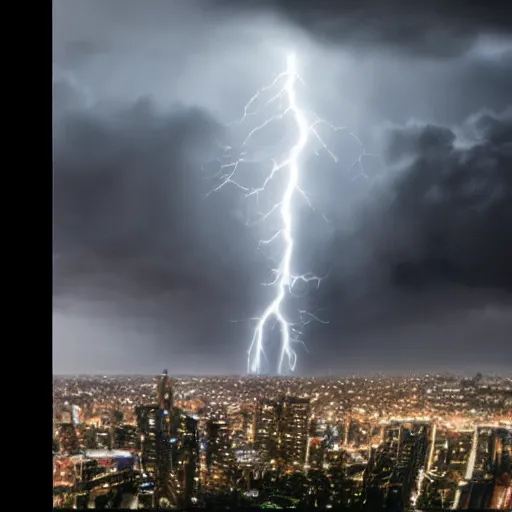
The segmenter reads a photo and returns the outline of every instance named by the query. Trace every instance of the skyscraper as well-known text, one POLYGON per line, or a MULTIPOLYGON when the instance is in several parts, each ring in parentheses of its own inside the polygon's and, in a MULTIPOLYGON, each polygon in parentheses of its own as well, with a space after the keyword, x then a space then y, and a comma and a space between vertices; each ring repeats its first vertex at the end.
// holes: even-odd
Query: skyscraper
POLYGON ((156 478, 157 466, 157 431, 159 420, 159 408, 155 405, 141 405, 136 408, 137 421, 140 438, 140 449, 141 447, 140 460, 142 469, 148 476, 156 478))
POLYGON ((452 473, 451 483, 453 498, 450 497, 452 508, 468 508, 471 490, 471 487, 467 484, 472 480, 475 466, 478 443, 478 427, 474 429, 456 432, 456 435, 452 437, 450 441, 448 457, 449 469, 452 473))
POLYGON ((132 425, 119 425, 114 429, 113 436, 113 445, 115 449, 120 449, 135 450, 139 443, 138 442, 136 428, 132 425))
POLYGON ((428 457, 429 439, 431 427, 422 423, 402 424, 400 444, 397 463, 397 470, 400 477, 403 503, 410 503, 412 494, 414 489, 414 499, 416 499, 418 485, 418 479, 420 472, 423 468, 428 457))
POLYGON ((157 387, 157 404, 140 406, 136 408, 138 425, 141 436, 141 464, 144 472, 154 479, 155 485, 154 497, 156 506, 177 506, 177 499, 173 483, 174 479, 171 472, 172 467, 171 426, 173 407, 173 400, 172 383, 165 369, 158 378, 157 387))
POLYGON ((271 463, 276 464, 279 454, 280 438, 280 416, 281 408, 278 402, 263 399, 259 401, 254 417, 254 442, 262 461, 267 464, 271 463))
POLYGON ((224 487, 229 484, 230 472, 234 462, 234 457, 229 429, 227 420, 222 419, 208 421, 206 427, 206 454, 207 476, 207 485, 210 491, 216 488, 224 487))
POLYGON ((280 458, 284 467, 302 470, 306 461, 306 456, 308 441, 310 402, 307 398, 287 397, 282 402, 282 411, 280 439, 280 458))
POLYGON ((491 472, 492 466, 492 458, 495 442, 492 428, 482 428, 478 430, 477 445, 475 448, 475 460, 473 477, 475 478, 481 479, 491 472))
POLYGON ((304 470, 308 445, 309 423, 309 399, 294 397, 282 397, 279 401, 260 400, 256 412, 254 421, 255 445, 263 462, 272 466, 277 465, 284 469, 304 470))
POLYGON ((157 387, 158 405, 161 410, 166 410, 170 412, 173 406, 173 394, 172 381, 168 374, 167 370, 165 368, 162 373, 159 377, 157 387))
POLYGON ((172 436, 169 440, 171 448, 171 462, 170 483, 173 487, 173 493, 176 498, 176 503, 179 508, 188 508, 194 501, 198 493, 199 471, 199 463, 198 420, 178 408, 174 408, 172 416, 172 425, 171 434, 172 436))

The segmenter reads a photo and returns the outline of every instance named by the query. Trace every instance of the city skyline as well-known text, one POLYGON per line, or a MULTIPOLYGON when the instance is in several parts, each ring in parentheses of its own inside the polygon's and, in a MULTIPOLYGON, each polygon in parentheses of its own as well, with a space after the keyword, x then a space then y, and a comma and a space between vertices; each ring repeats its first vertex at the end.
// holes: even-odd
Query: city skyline
POLYGON ((110 502, 109 508, 191 508, 225 510, 227 506, 251 507, 257 510, 287 508, 371 512, 377 509, 421 512, 429 510, 509 510, 512 497, 510 474, 512 459, 511 379, 478 375, 468 378, 433 375, 401 377, 353 378, 177 377, 164 370, 160 375, 132 377, 53 378, 53 403, 54 507, 102 508, 102 504, 110 502))
POLYGON ((121 13, 112 2, 54 3, 53 51, 54 71, 54 226, 53 357, 55 374, 152 374, 165 365, 171 374, 244 374, 255 318, 269 302, 261 283, 269 280, 269 264, 257 249, 263 233, 245 225, 249 212, 236 188, 204 197, 215 187, 220 149, 247 135, 227 125, 240 117, 249 98, 280 71, 291 49, 296 53, 301 76, 307 84, 307 106, 334 124, 346 126, 365 144, 364 177, 345 171, 359 149, 342 138, 331 137, 328 144, 341 159, 337 164, 323 154, 308 156, 305 187, 316 211, 298 208, 296 265, 328 278, 307 297, 309 308, 330 323, 309 323, 303 333, 307 351, 299 344, 296 375, 355 374, 421 372, 509 373, 512 347, 508 340, 512 331, 512 183, 510 174, 512 129, 512 43, 498 5, 473 3, 466 15, 457 1, 448 10, 433 2, 412 13, 401 1, 390 2, 388 17, 374 1, 362 2, 362 9, 303 6, 303 18, 297 18, 287 2, 275 0, 236 10, 232 2, 192 1, 178 5, 167 2, 125 2, 121 13), (341 37, 331 20, 345 27, 341 37))

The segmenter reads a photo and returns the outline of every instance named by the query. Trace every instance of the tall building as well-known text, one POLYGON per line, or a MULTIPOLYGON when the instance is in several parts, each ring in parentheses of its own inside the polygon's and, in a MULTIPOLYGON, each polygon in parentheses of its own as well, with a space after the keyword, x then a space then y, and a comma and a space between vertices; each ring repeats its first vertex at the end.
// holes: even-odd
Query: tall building
POLYGON ((454 497, 453 489, 450 482, 448 486, 444 477, 447 473, 448 468, 449 442, 450 437, 448 431, 442 429, 434 423, 431 430, 429 444, 425 464, 425 472, 420 474, 419 491, 416 502, 416 506, 421 509, 434 508, 441 508, 448 507, 450 496, 452 501, 454 497))
POLYGON ((493 468, 495 473, 499 474, 505 473, 512 474, 512 430, 508 429, 498 429, 495 434, 495 440, 493 454, 493 468))
MULTIPOLYGON (((172 382, 165 369, 157 382, 157 404, 139 406, 136 410, 140 435, 141 463, 143 473, 154 482, 154 494, 153 505, 165 508, 185 508, 190 506, 196 497, 198 488, 199 456, 199 449, 197 427, 197 419, 187 414, 180 409, 173 406, 173 395, 172 382)), ((125 425, 123 431, 125 443, 133 443, 128 429, 125 425)))
POLYGON ((155 506, 177 506, 177 499, 172 472, 172 460, 171 429, 173 406, 173 398, 172 383, 165 369, 158 378, 157 387, 157 404, 140 406, 136 408, 138 428, 140 433, 141 457, 141 465, 145 474, 154 479, 155 484, 154 493, 155 506))
POLYGON ((279 456, 280 440, 280 426, 281 408, 278 402, 263 399, 259 401, 254 417, 254 440, 255 446, 263 463, 270 464, 276 464, 279 456))
POLYGON ((172 436, 173 393, 172 386, 172 382, 168 374, 167 370, 164 369, 157 382, 157 391, 158 409, 157 414, 158 420, 156 433, 157 451, 157 467, 155 493, 155 502, 157 506, 177 505, 177 499, 172 472, 172 449, 170 441, 172 436))
POLYGON ((448 482, 450 487, 451 492, 449 496, 452 509, 464 508, 468 508, 471 494, 471 487, 470 483, 473 478, 478 448, 479 429, 475 427, 474 429, 465 431, 457 431, 454 436, 450 439, 448 457, 448 466, 452 476, 448 482))
POLYGON ((414 500, 417 499, 418 480, 420 473, 424 468, 425 462, 428 457, 429 439, 431 427, 427 424, 415 423, 402 425, 400 442, 397 463, 397 471, 400 476, 402 497, 402 502, 409 505, 410 501, 414 491, 414 500))
POLYGON ((386 454, 394 464, 398 462, 400 452, 403 433, 403 425, 398 423, 394 423, 384 429, 384 441, 382 447, 386 454))
POLYGON ((121 425, 116 427, 113 432, 113 445, 114 449, 121 449, 135 451, 140 444, 139 439, 137 435, 137 429, 135 426, 126 424, 127 425, 121 425))
POLYGON ((111 450, 113 447, 113 429, 109 426, 102 426, 104 427, 99 427, 95 429, 94 434, 95 444, 95 448, 100 449, 111 450))
MULTIPOLYGON (((370 509, 385 506, 390 510, 417 504, 418 500, 422 503, 432 499, 425 494, 425 469, 433 465, 436 458, 435 441, 435 428, 427 422, 409 421, 397 421, 384 428, 382 432, 383 442, 376 448, 371 449, 366 478, 366 488, 367 502, 370 509)), ((431 482, 435 479, 435 475, 429 475, 426 481, 431 482)))
POLYGON ((388 499, 388 495, 390 492, 394 494, 396 490, 396 460, 393 449, 390 452, 388 443, 383 443, 383 445, 372 451, 365 474, 364 489, 364 494, 365 510, 371 511, 381 509, 386 506, 388 499))
POLYGON ((309 444, 307 454, 307 469, 318 470, 323 470, 325 465, 327 446, 327 440, 317 437, 313 437, 309 440, 309 444))
POLYGON ((206 482, 209 490, 226 487, 228 485, 234 463, 234 456, 229 428, 227 420, 222 419, 208 421, 206 425, 206 459, 207 473, 206 482))
POLYGON ((474 470, 472 477, 474 478, 483 479, 492 472, 492 465, 493 451, 495 443, 495 436, 492 428, 480 428, 478 431, 477 446, 476 446, 474 470))
POLYGON ((138 430, 140 434, 140 460, 142 471, 149 476, 156 478, 157 468, 157 432, 160 421, 159 408, 155 405, 141 405, 136 408, 138 430))
POLYGON ((307 470, 311 469, 316 470, 323 470, 326 463, 326 455, 328 447, 332 444, 332 439, 333 430, 326 420, 312 415, 309 422, 308 443, 305 468, 307 470))
POLYGON ((448 461, 448 450, 449 446, 447 432, 441 429, 435 423, 432 427, 428 453, 426 463, 426 472, 431 472, 435 474, 440 474, 447 469, 448 461))
POLYGON ((472 450, 475 433, 474 429, 464 431, 456 431, 452 432, 448 440, 448 453, 447 458, 448 466, 448 470, 455 472, 462 478, 464 478, 468 471, 468 467, 471 471, 470 479, 472 475, 472 471, 469 467, 470 463, 470 457, 472 450))
POLYGON ((187 508, 191 506, 197 498, 199 481, 199 453, 198 430, 198 420, 178 408, 174 408, 172 416, 173 418, 170 441, 171 451, 171 460, 170 483, 173 487, 173 491, 176 501, 176 505, 180 508, 187 508))
POLYGON ((172 409, 174 404, 173 401, 173 394, 172 381, 168 374, 167 370, 164 369, 158 380, 157 389, 158 405, 161 410, 166 410, 170 412, 172 409))
POLYGON ((306 456, 308 444, 310 405, 309 399, 293 397, 286 397, 282 402, 282 407, 280 441, 280 459, 285 468, 290 468, 302 470, 306 461, 306 456))
POLYGON ((254 441, 262 462, 273 467, 278 465, 283 469, 290 469, 303 470, 306 463, 306 456, 308 451, 310 399, 286 396, 277 401, 263 399, 259 401, 254 418, 254 441))

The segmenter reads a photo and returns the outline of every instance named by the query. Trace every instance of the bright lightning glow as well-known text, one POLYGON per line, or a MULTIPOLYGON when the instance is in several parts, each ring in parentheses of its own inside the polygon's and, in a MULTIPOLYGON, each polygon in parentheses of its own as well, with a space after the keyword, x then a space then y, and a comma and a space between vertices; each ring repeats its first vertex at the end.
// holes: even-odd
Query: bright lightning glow
POLYGON ((277 371, 282 374, 283 364, 286 357, 291 372, 295 369, 297 358, 296 353, 292 348, 291 343, 290 326, 282 311, 283 302, 295 279, 291 271, 291 267, 294 245, 293 234, 293 222, 291 204, 295 193, 299 187, 299 172, 298 161, 301 154, 308 141, 309 127, 306 118, 296 103, 296 96, 295 85, 297 78, 295 55, 291 55, 288 59, 285 85, 283 91, 288 100, 289 104, 283 115, 290 111, 294 118, 299 131, 299 136, 287 159, 274 167, 271 174, 287 167, 288 171, 288 183, 283 194, 280 209, 283 226, 278 233, 283 237, 285 248, 280 267, 276 273, 278 278, 277 285, 277 293, 274 299, 265 310, 257 325, 248 353, 248 371, 252 373, 261 373, 262 367, 261 357, 264 349, 263 344, 265 328, 273 316, 278 321, 281 331, 281 352, 277 371))
MULTIPOLYGON (((210 192, 218 191, 227 184, 233 184, 244 192, 246 198, 252 196, 258 197, 278 173, 286 173, 285 184, 279 199, 268 212, 261 215, 260 222, 265 220, 278 211, 280 218, 280 226, 270 238, 260 241, 259 246, 266 246, 278 240, 282 241, 282 252, 276 268, 272 269, 273 281, 265 285, 275 287, 275 295, 257 321, 248 352, 247 369, 249 373, 260 374, 264 372, 263 362, 265 357, 264 342, 266 333, 271 331, 277 322, 280 328, 281 346, 277 369, 279 374, 283 373, 286 364, 288 371, 294 371, 297 361, 297 355, 293 347, 294 343, 300 342, 301 327, 314 320, 327 323, 311 313, 301 310, 300 315, 301 321, 299 326, 287 318, 285 311, 286 298, 293 295, 293 288, 299 282, 307 283, 314 282, 318 287, 323 278, 310 273, 295 275, 292 269, 295 244, 294 236, 296 228, 293 214, 295 197, 300 196, 312 207, 309 199, 300 186, 300 163, 308 144, 314 138, 336 163, 338 158, 329 150, 317 131, 318 125, 323 124, 335 132, 346 128, 336 127, 319 118, 317 115, 300 107, 297 97, 297 86, 299 82, 304 84, 298 73, 295 54, 290 54, 287 59, 287 66, 285 71, 279 74, 271 84, 259 90, 245 106, 244 115, 237 123, 239 125, 258 112, 254 105, 265 94, 271 95, 264 106, 279 102, 280 107, 277 114, 268 118, 249 132, 242 144, 239 159, 221 166, 221 170, 225 172, 219 185, 210 192), (261 187, 253 188, 243 185, 235 179, 241 163, 252 163, 247 154, 247 148, 254 135, 268 127, 271 123, 282 121, 286 118, 291 118, 297 130, 297 136, 292 146, 281 160, 272 159, 272 167, 261 187)), ((354 138, 361 150, 358 157, 351 167, 358 165, 360 171, 353 179, 360 177, 368 178, 362 166, 362 158, 367 155, 361 142, 354 134, 347 131, 350 136, 354 138)))

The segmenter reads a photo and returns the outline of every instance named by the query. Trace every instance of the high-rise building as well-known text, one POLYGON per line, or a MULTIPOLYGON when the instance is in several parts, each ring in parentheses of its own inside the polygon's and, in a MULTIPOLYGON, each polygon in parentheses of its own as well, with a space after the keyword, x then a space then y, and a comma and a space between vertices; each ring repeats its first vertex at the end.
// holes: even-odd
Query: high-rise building
MULTIPOLYGON (((199 453, 197 426, 197 419, 187 414, 180 409, 173 406, 173 395, 172 382, 165 369, 157 381, 157 404, 137 406, 138 429, 140 433, 141 463, 143 473, 154 481, 154 495, 153 504, 160 507, 187 508, 193 503, 198 491, 199 453)), ((125 442, 132 443, 128 427, 124 425, 123 430, 125 442)))
POLYGON ((382 448, 393 463, 397 463, 399 457, 400 451, 400 446, 402 439, 403 432, 402 431, 403 428, 401 424, 395 423, 385 427, 383 437, 384 437, 384 441, 382 445, 382 448))
POLYGON ((313 437, 309 439, 309 444, 307 454, 307 469, 318 470, 323 470, 325 465, 326 454, 327 448, 327 440, 322 438, 317 437, 313 437))
POLYGON ((157 389, 158 405, 161 410, 166 410, 170 412, 174 405, 173 398, 173 394, 172 381, 168 374, 167 370, 164 369, 158 380, 157 389))
POLYGON ((512 474, 512 430, 508 429, 497 429, 495 433, 495 443, 493 453, 493 468, 495 473, 499 475, 503 473, 512 474))
POLYGON ((156 478, 157 468, 157 432, 160 421, 160 409, 155 405, 141 405, 136 408, 137 421, 140 438, 140 460, 142 471, 151 477, 156 478))
POLYGON ((306 457, 308 448, 310 399, 286 396, 277 401, 272 401, 264 399, 259 401, 254 418, 254 433, 255 445, 263 462, 272 467, 279 465, 283 469, 303 470, 306 462, 306 457))
POLYGON ((463 431, 456 431, 449 441, 448 464, 449 470, 451 477, 448 481, 447 489, 451 491, 449 495, 450 504, 453 509, 464 508, 468 508, 471 495, 471 487, 470 483, 473 478, 478 446, 479 429, 475 427, 474 429, 463 431))
POLYGON ((158 380, 157 387, 157 393, 158 407, 157 416, 158 420, 156 433, 157 453, 157 468, 155 492, 155 503, 159 506, 177 506, 177 499, 172 472, 172 448, 171 444, 172 432, 173 397, 172 382, 168 374, 167 370, 164 369, 158 380))
POLYGON ((467 472, 470 459, 470 455, 472 450, 474 435, 474 429, 464 431, 458 431, 452 432, 448 440, 448 453, 447 458, 448 466, 448 470, 458 473, 462 479, 464 478, 467 472))
POLYGON ((234 463, 234 456, 229 426, 226 419, 209 420, 206 425, 206 462, 207 470, 206 483, 209 490, 226 487, 228 485, 234 463))
POLYGON ((267 464, 276 464, 279 455, 280 439, 280 424, 281 408, 279 403, 274 401, 264 399, 259 401, 254 417, 254 438, 255 446, 259 453, 260 459, 267 464))
POLYGON ((492 428, 480 428, 478 431, 477 445, 476 447, 474 469, 472 478, 483 479, 492 472, 492 460, 493 450, 495 443, 494 439, 495 439, 494 433, 492 428))
POLYGON ((178 408, 174 408, 172 415, 173 419, 171 431, 172 436, 169 441, 171 446, 171 462, 170 483, 173 487, 173 493, 176 498, 176 505, 181 508, 188 508, 196 500, 198 492, 199 474, 199 459, 198 422, 197 418, 190 416, 178 408))
POLYGON ((284 467, 302 470, 306 461, 306 456, 308 444, 310 404, 309 399, 293 397, 286 397, 282 402, 282 406, 280 437, 280 448, 279 458, 284 467))
POLYGON ((137 427, 132 425, 125 424, 116 427, 113 432, 113 446, 115 449, 119 449, 135 451, 140 444, 139 440, 139 436, 137 434, 137 427))
POLYGON ((104 427, 99 427, 95 429, 94 433, 95 439, 95 448, 100 449, 111 450, 113 447, 113 429, 109 426, 102 426, 104 427))
POLYGON ((364 493, 365 510, 371 511, 381 509, 386 505, 389 493, 395 494, 396 489, 396 458, 394 450, 389 450, 389 443, 383 443, 383 445, 372 451, 365 474, 364 493))
POLYGON ((414 491, 414 499, 417 499, 418 479, 420 476, 420 471, 424 470, 424 466, 428 456, 429 441, 431 426, 424 423, 402 424, 400 442, 397 463, 397 471, 400 476, 402 497, 403 503, 407 504, 411 502, 411 498, 414 491))
POLYGON ((431 432, 429 446, 426 462, 426 472, 440 475, 447 469, 448 463, 448 450, 449 446, 447 432, 441 429, 435 424, 433 424, 431 432))
POLYGON ((137 407, 136 412, 141 444, 141 465, 144 473, 153 478, 155 483, 154 494, 155 506, 177 506, 177 498, 174 486, 174 477, 172 473, 172 462, 171 429, 173 406, 173 400, 172 383, 165 369, 160 376, 157 383, 157 404, 147 405, 137 407))

